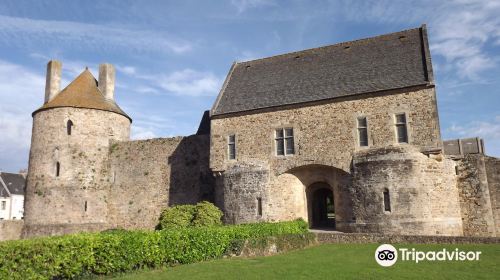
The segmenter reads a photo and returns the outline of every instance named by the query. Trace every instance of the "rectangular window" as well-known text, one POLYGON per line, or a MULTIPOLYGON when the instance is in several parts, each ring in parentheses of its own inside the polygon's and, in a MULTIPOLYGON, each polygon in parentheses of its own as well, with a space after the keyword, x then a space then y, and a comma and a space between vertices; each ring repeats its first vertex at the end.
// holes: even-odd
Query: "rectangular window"
POLYGON ((231 161, 232 160, 236 158, 236 148, 235 135, 230 135, 228 138, 228 157, 231 161))
POLYGON ((396 125, 396 129, 397 139, 398 143, 408 143, 407 126, 406 117, 404 113, 402 114, 396 114, 395 117, 396 125))
POLYGON ((366 117, 359 117, 357 121, 358 121, 358 130, 359 142, 359 146, 363 147, 368 146, 368 140, 367 125, 367 121, 366 117))
POLYGON ((286 128, 282 129, 277 129, 276 132, 275 136, 276 146, 276 154, 279 155, 292 155, 295 153, 294 148, 294 137, 293 128, 286 128))
POLYGON ((6 210, 6 201, 1 201, 1 210, 6 210))
POLYGON ((260 198, 257 198, 257 213, 260 218, 262 215, 262 198, 258 197, 260 198))

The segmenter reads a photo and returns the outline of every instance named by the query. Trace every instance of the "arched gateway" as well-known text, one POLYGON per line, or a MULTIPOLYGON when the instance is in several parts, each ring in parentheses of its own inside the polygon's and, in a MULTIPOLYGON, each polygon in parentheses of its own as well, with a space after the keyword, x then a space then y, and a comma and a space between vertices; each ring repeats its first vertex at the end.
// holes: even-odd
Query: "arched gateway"
MULTIPOLYGON (((349 174, 342 170, 331 166, 319 165, 305 165, 293 168, 286 172, 287 176, 293 176, 295 179, 282 180, 276 184, 283 185, 288 189, 302 190, 303 196, 304 218, 308 221, 310 228, 324 228, 333 229, 341 231, 349 231, 348 228, 353 219, 352 208, 352 198, 349 189, 351 183, 349 174)), ((300 203, 299 199, 295 199, 296 203, 300 203)))

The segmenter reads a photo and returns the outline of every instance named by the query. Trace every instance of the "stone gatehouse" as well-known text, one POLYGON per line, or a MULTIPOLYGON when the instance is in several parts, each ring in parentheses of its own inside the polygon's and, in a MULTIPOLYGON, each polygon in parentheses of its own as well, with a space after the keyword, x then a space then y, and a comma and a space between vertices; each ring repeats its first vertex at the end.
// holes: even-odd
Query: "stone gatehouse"
POLYGON ((131 119, 114 101, 114 68, 108 64, 101 65, 97 81, 87 69, 62 91, 59 87, 61 64, 55 60, 48 63, 45 105, 33 113, 33 132, 26 195, 24 237, 59 234, 79 231, 95 231, 109 228, 152 229, 157 223, 160 212, 165 207, 207 200, 213 201, 223 210, 226 223, 290 220, 303 217, 312 227, 329 228, 347 232, 372 232, 394 234, 492 236, 500 235, 500 159, 478 154, 451 156, 444 153, 439 124, 435 87, 425 25, 417 28, 370 38, 233 64, 212 109, 204 114, 196 135, 133 141, 129 139, 131 119), (43 211, 49 205, 52 212, 43 211))

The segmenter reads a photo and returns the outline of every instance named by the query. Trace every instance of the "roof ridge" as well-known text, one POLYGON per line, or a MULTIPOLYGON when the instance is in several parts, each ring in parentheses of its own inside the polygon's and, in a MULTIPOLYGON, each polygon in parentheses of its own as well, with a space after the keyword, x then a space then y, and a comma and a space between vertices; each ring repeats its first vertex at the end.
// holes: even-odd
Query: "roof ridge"
POLYGON ((369 41, 374 39, 378 39, 384 37, 389 37, 399 33, 403 33, 416 30, 420 30, 426 25, 424 24, 419 27, 402 30, 400 31, 383 34, 378 35, 370 37, 357 39, 349 41, 340 42, 338 43, 321 46, 297 51, 288 52, 261 58, 245 61, 237 61, 238 64, 245 64, 258 61, 276 58, 289 55, 303 53, 333 47, 337 46, 341 46, 347 44, 358 43, 362 41, 369 41))

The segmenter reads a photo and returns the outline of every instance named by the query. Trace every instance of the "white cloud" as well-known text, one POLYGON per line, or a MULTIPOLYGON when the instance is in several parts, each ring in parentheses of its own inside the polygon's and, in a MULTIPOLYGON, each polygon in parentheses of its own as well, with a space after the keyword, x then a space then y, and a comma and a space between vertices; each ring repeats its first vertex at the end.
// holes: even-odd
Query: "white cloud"
POLYGON ((258 54, 259 53, 253 51, 245 50, 246 51, 242 51, 240 55, 236 60, 241 62, 254 60, 259 58, 262 57, 262 56, 258 54))
POLYGON ((0 39, 4 42, 8 42, 15 39, 20 40, 25 40, 24 44, 33 44, 33 42, 51 44, 54 42, 68 44, 75 48, 96 49, 115 49, 145 51, 157 51, 162 52, 167 51, 175 53, 184 53, 192 49, 192 45, 182 40, 174 39, 170 39, 164 34, 160 34, 147 30, 140 30, 124 29, 111 26, 65 21, 43 20, 4 16, 0 16, 0 39))
POLYGON ((231 4, 237 8, 239 14, 249 9, 258 7, 263 6, 277 5, 274 1, 270 0, 231 0, 231 4))
POLYGON ((498 58, 496 54, 487 51, 487 46, 500 43, 500 1, 480 0, 463 0, 441 1, 428 0, 414 1, 397 1, 380 0, 366 2, 350 1, 344 3, 342 13, 350 19, 358 21, 395 22, 407 24, 411 23, 415 24, 428 23, 430 35, 430 46, 433 55, 443 57, 451 67, 443 67, 439 69, 451 71, 461 78, 481 82, 485 82, 482 76, 485 71, 497 66, 498 58))
POLYGON ((144 127, 133 124, 131 128, 131 139, 134 140, 142 140, 156 138, 158 137, 152 129, 148 127, 144 127))
POLYGON ((2 101, 0 105, 0 169, 15 172, 22 168, 26 168, 28 163, 29 145, 30 147, 32 120, 31 113, 43 104, 45 83, 45 77, 19 65, 0 60, 0 97, 2 101))
POLYGON ((131 128, 131 139, 135 140, 148 139, 160 137, 163 133, 165 131, 173 129, 174 127, 171 120, 157 115, 149 115, 138 112, 134 110, 126 109, 132 111, 131 115, 135 116, 134 117, 134 121, 131 128))
POLYGON ((125 73, 123 74, 131 75, 135 75, 136 73, 136 68, 132 66, 115 65, 116 70, 125 73))
POLYGON ((167 75, 152 77, 146 77, 157 84, 157 86, 171 94, 189 96, 216 96, 222 84, 222 79, 209 72, 201 72, 190 69, 183 69, 185 70, 176 71, 167 75))

